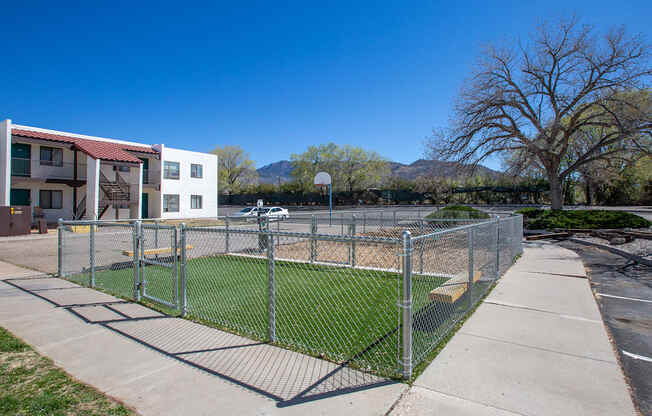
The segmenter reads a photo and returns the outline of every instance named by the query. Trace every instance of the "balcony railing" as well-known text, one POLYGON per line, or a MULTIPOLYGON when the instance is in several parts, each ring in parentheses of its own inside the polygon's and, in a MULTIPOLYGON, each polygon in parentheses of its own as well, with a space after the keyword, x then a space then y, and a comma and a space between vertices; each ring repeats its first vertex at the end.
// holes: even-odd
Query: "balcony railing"
MULTIPOLYGON (((75 164, 70 162, 44 161, 23 158, 11 157, 11 172, 12 176, 40 179, 75 179, 75 164)), ((86 180, 86 164, 82 163, 77 163, 77 175, 76 179, 81 180, 86 180)))
MULTIPOLYGON (((68 162, 45 161, 13 157, 11 159, 11 172, 12 176, 38 179, 55 179, 72 180, 75 178, 74 171, 74 163, 68 162)), ((160 184, 160 170, 143 169, 143 185, 156 185, 160 184)), ((86 163, 77 163, 77 180, 86 180, 87 172, 87 167, 86 163)), ((121 179, 127 182, 133 182, 128 173, 120 173, 121 179)), ((135 185, 137 181, 129 184, 135 185)))
POLYGON ((160 170, 143 169, 143 184, 146 185, 156 185, 160 184, 160 170))

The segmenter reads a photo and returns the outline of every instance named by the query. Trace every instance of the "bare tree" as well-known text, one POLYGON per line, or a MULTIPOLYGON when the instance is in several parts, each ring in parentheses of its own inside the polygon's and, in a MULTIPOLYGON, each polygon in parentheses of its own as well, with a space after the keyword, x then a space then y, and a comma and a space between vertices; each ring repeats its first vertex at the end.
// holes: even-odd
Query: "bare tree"
POLYGON ((652 73, 649 49, 640 36, 628 36, 623 28, 612 29, 605 34, 596 34, 592 27, 578 24, 577 19, 573 18, 553 26, 541 24, 528 41, 508 42, 503 47, 487 46, 471 76, 460 92, 450 126, 445 130, 436 132, 426 143, 426 151, 430 156, 467 163, 477 164, 493 154, 515 153, 513 167, 535 167, 545 173, 550 184, 553 209, 562 209, 562 183, 571 174, 584 165, 602 159, 628 156, 651 151, 652 109, 649 90, 652 73), (565 163, 574 138, 580 136, 583 129, 592 129, 600 134, 570 163, 565 163))

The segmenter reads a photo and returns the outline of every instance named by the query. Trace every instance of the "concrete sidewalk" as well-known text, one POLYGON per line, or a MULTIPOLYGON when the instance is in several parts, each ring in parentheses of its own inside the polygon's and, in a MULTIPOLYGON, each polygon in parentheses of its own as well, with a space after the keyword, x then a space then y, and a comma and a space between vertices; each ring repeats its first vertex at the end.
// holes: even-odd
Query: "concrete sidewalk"
POLYGON ((140 305, 126 302, 105 294, 0 262, 0 281, 0 297, 0 324, 52 359, 72 375, 145 414, 338 414, 383 415, 402 397, 391 412, 396 415, 630 415, 635 413, 624 379, 605 330, 581 262, 574 252, 549 244, 528 244, 522 258, 509 270, 491 294, 407 392, 406 386, 323 361, 180 319, 164 316, 140 305))
POLYGON ((571 251, 551 244, 527 244, 522 258, 508 271, 485 301, 417 380, 393 411, 392 415, 631 415, 636 414, 623 375, 609 340, 579 257, 571 251))
POLYGON ((121 401, 145 415, 213 415, 218 414, 271 415, 339 414, 378 415, 385 414, 407 388, 405 384, 393 382, 332 363, 200 325, 188 320, 166 316, 140 305, 124 301, 100 292, 0 262, 0 325, 22 339, 74 377, 121 401))

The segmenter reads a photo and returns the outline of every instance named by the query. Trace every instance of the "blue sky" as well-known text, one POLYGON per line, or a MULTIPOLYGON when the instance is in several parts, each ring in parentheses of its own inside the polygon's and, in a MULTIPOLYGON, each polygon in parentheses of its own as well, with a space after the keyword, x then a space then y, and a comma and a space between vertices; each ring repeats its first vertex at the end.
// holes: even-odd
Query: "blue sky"
POLYGON ((560 1, 531 2, 521 1, 508 2, 438 2, 313 2, 241 2, 179 3, 111 2, 106 4, 49 2, 11 2, 3 5, 0 39, 4 57, 0 70, 0 118, 11 118, 17 123, 88 134, 157 143, 207 152, 218 145, 237 144, 249 152, 259 167, 303 151, 309 145, 332 141, 371 149, 392 160, 409 163, 423 156, 423 141, 433 128, 445 125, 450 114, 452 100, 468 74, 482 44, 514 36, 526 36, 541 19, 553 20, 574 13, 599 28, 625 24, 631 33, 642 33, 652 42, 652 2, 560 1))

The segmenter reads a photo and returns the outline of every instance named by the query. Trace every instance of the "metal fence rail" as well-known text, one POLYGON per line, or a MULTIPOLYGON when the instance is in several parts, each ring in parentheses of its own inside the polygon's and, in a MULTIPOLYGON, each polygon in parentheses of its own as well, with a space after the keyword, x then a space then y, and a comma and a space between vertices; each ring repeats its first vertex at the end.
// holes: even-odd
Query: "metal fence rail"
POLYGON ((156 305, 166 313, 184 316, 237 333, 383 376, 410 378, 414 367, 433 350, 457 322, 467 314, 521 252, 522 216, 512 216, 480 220, 430 220, 396 211, 387 218, 380 211, 362 217, 357 213, 340 217, 334 222, 323 214, 298 217, 290 221, 266 221, 262 224, 226 219, 221 224, 208 226, 163 225, 158 223, 83 221, 59 221, 59 276, 100 289, 125 298, 156 305))

